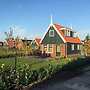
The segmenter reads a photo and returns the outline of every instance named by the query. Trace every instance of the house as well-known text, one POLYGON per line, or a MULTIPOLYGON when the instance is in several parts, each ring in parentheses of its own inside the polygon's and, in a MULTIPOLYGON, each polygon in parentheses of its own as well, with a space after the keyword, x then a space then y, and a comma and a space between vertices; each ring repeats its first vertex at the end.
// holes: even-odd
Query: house
POLYGON ((31 43, 32 49, 35 50, 40 50, 40 42, 41 38, 35 38, 31 43))
POLYGON ((19 49, 17 50, 22 50, 24 47, 24 45, 21 39, 16 38, 15 41, 15 48, 19 49))
POLYGON ((0 41, 0 46, 1 48, 4 44, 4 42, 0 41))
POLYGON ((14 38, 10 38, 6 40, 8 41, 6 43, 9 48, 14 48, 15 46, 15 42, 14 38))
POLYGON ((30 46, 32 41, 33 40, 23 39, 22 38, 22 42, 27 46, 30 46))
POLYGON ((41 43, 41 47, 42 53, 46 53, 51 55, 51 57, 55 57, 58 56, 62 57, 66 57, 70 55, 79 55, 80 51, 80 47, 81 41, 79 37, 74 37, 75 32, 70 28, 66 27, 63 26, 59 24, 54 24, 52 23, 48 26, 47 31, 44 35, 40 42, 41 43))

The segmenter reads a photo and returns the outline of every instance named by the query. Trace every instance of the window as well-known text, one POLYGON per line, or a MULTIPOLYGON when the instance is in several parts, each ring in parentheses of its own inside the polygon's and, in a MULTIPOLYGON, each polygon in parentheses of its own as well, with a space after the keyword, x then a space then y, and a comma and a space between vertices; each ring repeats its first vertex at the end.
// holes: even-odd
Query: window
POLYGON ((70 31, 68 31, 68 36, 70 36, 70 31))
POLYGON ((69 36, 69 30, 67 30, 67 36, 69 36))
POLYGON ((71 31, 71 32, 70 36, 73 37, 74 37, 74 32, 71 31))
POLYGON ((52 44, 48 44, 48 52, 52 52, 52 44))
POLYGON ((49 37, 54 37, 54 30, 50 30, 49 33, 49 37))
POLYGON ((64 30, 65 36, 70 36, 70 31, 69 30, 65 30, 65 32, 64 30))
POLYGON ((74 44, 71 45, 72 50, 74 50, 74 44))
POLYGON ((60 45, 57 45, 56 48, 56 52, 60 52, 60 45))
POLYGON ((47 46, 48 45, 44 44, 44 48, 47 48, 47 46))
POLYGON ((80 45, 78 43, 77 48, 77 50, 80 50, 80 45))
POLYGON ((47 49, 47 44, 44 44, 44 50, 46 53, 47 49))
POLYGON ((60 45, 56 45, 56 56, 60 56, 61 52, 60 47, 60 45))

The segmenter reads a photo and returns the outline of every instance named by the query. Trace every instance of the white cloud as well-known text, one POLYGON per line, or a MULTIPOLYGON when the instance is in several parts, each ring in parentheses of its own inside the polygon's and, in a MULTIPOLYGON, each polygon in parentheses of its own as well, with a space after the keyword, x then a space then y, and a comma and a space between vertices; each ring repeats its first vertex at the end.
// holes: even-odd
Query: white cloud
POLYGON ((4 41, 5 39, 5 34, 1 32, 0 33, 0 41, 4 41))
POLYGON ((13 34, 15 37, 19 36, 21 38, 26 37, 26 32, 27 32, 24 28, 17 26, 13 26, 13 34))
POLYGON ((18 36, 21 38, 27 37, 25 38, 29 39, 33 39, 34 36, 37 36, 32 34, 34 33, 32 31, 32 33, 28 30, 22 27, 18 26, 15 25, 14 28, 14 32, 13 33, 15 37, 18 36))

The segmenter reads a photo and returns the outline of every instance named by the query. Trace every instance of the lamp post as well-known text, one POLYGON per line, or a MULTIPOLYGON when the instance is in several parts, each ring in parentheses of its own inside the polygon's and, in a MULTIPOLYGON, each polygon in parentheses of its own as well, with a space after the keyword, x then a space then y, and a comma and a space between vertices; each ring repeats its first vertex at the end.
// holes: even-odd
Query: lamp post
POLYGON ((15 48, 15 74, 16 74, 17 62, 17 48, 15 48))

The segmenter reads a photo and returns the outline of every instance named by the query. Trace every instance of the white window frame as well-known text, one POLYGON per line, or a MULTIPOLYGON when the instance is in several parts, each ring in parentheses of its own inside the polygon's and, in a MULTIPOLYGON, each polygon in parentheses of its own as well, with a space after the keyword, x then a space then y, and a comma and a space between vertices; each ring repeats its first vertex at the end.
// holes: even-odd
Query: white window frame
POLYGON ((52 29, 50 30, 49 31, 49 37, 54 37, 54 30, 52 29), (53 34, 50 33, 53 32, 53 34))
POLYGON ((52 44, 47 44, 47 53, 52 53, 53 52, 53 48, 52 44), (49 51, 49 47, 50 49, 49 45, 51 45, 51 51, 49 51))
POLYGON ((67 30, 67 36, 69 36, 69 30, 67 30))
POLYGON ((68 35, 69 37, 71 32, 69 31, 68 31, 68 35))
POLYGON ((48 45, 44 44, 44 48, 47 48, 47 46, 48 45))
POLYGON ((74 44, 71 44, 71 45, 72 50, 76 49, 74 48, 74 44))
POLYGON ((77 48, 77 50, 80 50, 80 45, 78 43, 77 48))

